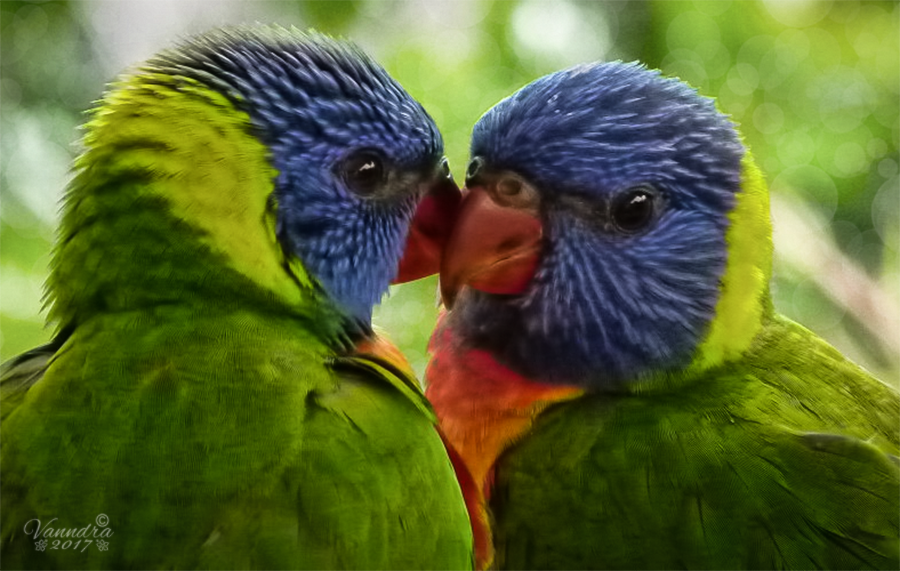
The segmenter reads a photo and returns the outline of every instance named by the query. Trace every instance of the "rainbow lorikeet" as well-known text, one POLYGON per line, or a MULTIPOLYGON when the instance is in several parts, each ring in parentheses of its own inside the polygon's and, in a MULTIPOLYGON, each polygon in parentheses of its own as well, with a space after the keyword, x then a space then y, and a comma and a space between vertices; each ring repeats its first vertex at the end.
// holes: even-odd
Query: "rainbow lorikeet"
POLYGON ((538 79, 491 108, 474 126, 464 199, 441 266, 442 289, 448 308, 432 338, 426 387, 445 434, 465 466, 481 564, 505 569, 898 568, 900 396, 809 331, 775 312, 769 293, 772 247, 767 185, 732 122, 709 100, 681 82, 635 64, 615 62, 579 66, 538 79))
POLYGON ((259 26, 210 32, 157 55, 115 83, 91 115, 66 201, 47 288, 51 321, 59 326, 53 342, 6 363, 2 378, 2 555, 4 568, 472 568, 472 536, 463 498, 431 411, 401 355, 372 332, 371 311, 392 282, 434 273, 460 197, 443 157, 442 139, 431 117, 384 70, 357 47, 319 34, 259 26))

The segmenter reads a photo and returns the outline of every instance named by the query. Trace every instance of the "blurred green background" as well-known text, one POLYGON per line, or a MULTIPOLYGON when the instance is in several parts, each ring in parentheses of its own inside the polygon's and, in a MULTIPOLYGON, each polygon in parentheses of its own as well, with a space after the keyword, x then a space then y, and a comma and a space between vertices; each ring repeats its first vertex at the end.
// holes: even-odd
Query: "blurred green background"
MULTIPOLYGON (((0 2, 0 338, 2 360, 48 339, 52 331, 44 328, 41 299, 61 194, 70 175, 82 115, 115 75, 183 36, 217 25, 257 21, 309 27, 352 38, 375 57, 428 109, 445 135, 447 153, 458 179, 464 171, 471 126, 486 109, 522 85, 544 74, 580 62, 611 59, 638 60, 690 82, 737 121, 772 186, 777 258, 773 291, 777 308, 815 331, 888 382, 900 381, 900 264, 900 187, 898 181, 898 114, 900 103, 900 53, 897 3, 805 0, 761 2, 509 0, 299 2, 165 0, 119 1, 0 2)), ((420 373, 425 367, 426 345, 436 314, 436 278, 394 288, 376 314, 376 321, 401 347, 420 373)))

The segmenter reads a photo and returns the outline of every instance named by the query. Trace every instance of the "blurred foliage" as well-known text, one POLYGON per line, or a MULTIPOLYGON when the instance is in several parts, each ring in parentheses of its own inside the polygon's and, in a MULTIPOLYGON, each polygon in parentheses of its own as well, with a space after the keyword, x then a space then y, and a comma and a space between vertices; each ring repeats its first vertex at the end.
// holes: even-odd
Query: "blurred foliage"
MULTIPOLYGON (((900 290, 898 152, 900 68, 897 3, 802 0, 788 2, 652 1, 394 1, 380 0, 281 2, 147 0, 76 2, 0 2, 0 345, 3 360, 47 339, 52 332, 42 327, 41 284, 46 274, 59 200, 77 147, 77 128, 83 112, 116 74, 180 37, 218 25, 258 21, 310 27, 353 39, 374 56, 428 109, 444 132, 447 153, 458 176, 464 171, 471 125, 494 103, 540 75, 580 62, 611 59, 638 60, 690 82, 735 119, 772 185, 777 254, 773 292, 778 310, 802 322, 886 380, 896 383, 900 374, 900 318, 897 301, 900 290)), ((426 361, 425 346, 436 315, 436 279, 395 287, 375 316, 421 372, 426 361)))

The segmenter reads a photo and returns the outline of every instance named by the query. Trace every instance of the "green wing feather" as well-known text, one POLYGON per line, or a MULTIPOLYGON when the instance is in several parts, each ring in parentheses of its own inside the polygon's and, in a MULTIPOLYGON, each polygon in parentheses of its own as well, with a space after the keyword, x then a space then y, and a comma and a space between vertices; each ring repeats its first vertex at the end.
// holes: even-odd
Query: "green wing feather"
POLYGON ((900 447, 900 399, 895 391, 865 373, 809 331, 778 316, 769 321, 742 360, 708 370, 690 382, 619 394, 594 395, 558 405, 544 414, 532 434, 500 461, 492 499, 500 568, 773 569, 777 568, 900 569, 900 469, 896 456, 900 447))

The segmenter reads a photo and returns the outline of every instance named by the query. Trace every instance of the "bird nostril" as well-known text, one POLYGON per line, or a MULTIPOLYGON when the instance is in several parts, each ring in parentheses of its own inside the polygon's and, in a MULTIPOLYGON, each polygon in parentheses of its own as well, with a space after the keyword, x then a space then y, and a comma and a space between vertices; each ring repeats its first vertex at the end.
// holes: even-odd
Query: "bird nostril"
POLYGON ((520 237, 516 236, 510 238, 503 241, 498 245, 496 249, 498 253, 504 253, 512 251, 517 249, 523 246, 523 241, 520 237))

